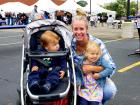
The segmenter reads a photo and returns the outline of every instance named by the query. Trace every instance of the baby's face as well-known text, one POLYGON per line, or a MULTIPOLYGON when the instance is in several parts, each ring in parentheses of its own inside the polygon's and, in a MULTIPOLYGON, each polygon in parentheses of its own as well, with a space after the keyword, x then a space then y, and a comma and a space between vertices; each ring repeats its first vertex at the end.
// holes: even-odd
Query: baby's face
POLYGON ((49 43, 48 46, 45 47, 45 49, 47 49, 49 51, 58 51, 60 47, 59 44, 60 43, 49 43))

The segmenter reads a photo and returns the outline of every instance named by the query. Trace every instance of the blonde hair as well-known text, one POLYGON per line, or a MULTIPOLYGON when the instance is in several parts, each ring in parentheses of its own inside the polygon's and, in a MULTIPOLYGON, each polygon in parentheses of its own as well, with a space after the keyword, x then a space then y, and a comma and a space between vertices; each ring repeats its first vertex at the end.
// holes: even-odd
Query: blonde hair
POLYGON ((86 12, 79 8, 76 9, 76 14, 79 16, 86 16, 86 12))
POLYGON ((72 20, 72 25, 73 27, 73 23, 76 21, 84 21, 87 29, 88 29, 88 21, 86 16, 83 16, 77 15, 73 17, 72 20))
POLYGON ((96 49, 99 53, 99 58, 102 54, 102 52, 99 45, 95 42, 93 41, 89 41, 86 47, 85 54, 86 59, 88 54, 92 49, 96 49))
POLYGON ((49 43, 57 43, 60 39, 60 37, 55 33, 51 31, 45 31, 41 36, 40 40, 41 42, 44 47, 47 46, 48 46, 49 43))

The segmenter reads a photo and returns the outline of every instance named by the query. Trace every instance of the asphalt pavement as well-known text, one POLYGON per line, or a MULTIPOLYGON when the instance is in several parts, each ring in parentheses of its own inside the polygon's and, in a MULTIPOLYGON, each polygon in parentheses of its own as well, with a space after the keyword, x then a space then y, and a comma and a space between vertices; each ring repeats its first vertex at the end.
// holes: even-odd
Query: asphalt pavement
MULTIPOLYGON (((98 22, 97 27, 92 26, 92 28, 89 23, 89 32, 93 34, 95 36, 102 39, 108 40, 112 40, 121 39, 122 37, 123 27, 120 29, 116 28, 118 27, 112 28, 114 27, 108 27, 106 23, 105 22, 103 26, 101 26, 98 22)), ((138 37, 138 33, 136 27, 135 29, 135 24, 133 28, 134 30, 133 36, 135 37, 138 37)))

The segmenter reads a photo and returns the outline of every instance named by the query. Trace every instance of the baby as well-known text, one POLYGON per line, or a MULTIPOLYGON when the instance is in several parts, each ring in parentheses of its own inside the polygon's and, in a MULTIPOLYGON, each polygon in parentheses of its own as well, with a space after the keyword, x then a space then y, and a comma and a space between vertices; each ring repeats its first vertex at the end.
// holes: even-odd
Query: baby
MULTIPOLYGON (((60 79, 64 77, 67 66, 66 63, 66 57, 52 57, 48 58, 43 58, 42 60, 46 63, 47 67, 40 63, 35 60, 32 60, 31 65, 31 73, 29 74, 28 79, 29 88, 31 91, 31 92, 36 94, 41 93, 47 93, 51 90, 57 87, 59 83, 60 79)), ((46 31, 41 35, 40 40, 40 42, 42 46, 40 50, 39 48, 39 52, 47 52, 52 51, 50 52, 55 52, 60 50, 60 46, 59 43, 60 37, 55 33, 51 31, 46 31)))

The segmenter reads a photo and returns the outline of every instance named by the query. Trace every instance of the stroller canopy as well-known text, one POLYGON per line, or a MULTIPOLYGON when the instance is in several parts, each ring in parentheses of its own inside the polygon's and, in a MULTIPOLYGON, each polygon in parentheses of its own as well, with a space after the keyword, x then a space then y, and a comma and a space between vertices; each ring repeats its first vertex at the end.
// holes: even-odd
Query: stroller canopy
POLYGON ((51 30, 55 31, 56 32, 60 35, 61 35, 65 43, 65 47, 68 48, 66 47, 70 47, 72 38, 72 33, 67 27, 64 23, 58 20, 46 19, 48 20, 38 20, 31 23, 27 25, 25 29, 24 40, 24 47, 28 49, 30 47, 29 43, 31 36, 32 35, 40 31, 51 30))

